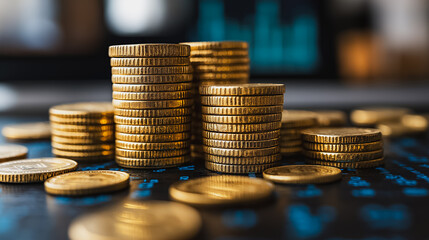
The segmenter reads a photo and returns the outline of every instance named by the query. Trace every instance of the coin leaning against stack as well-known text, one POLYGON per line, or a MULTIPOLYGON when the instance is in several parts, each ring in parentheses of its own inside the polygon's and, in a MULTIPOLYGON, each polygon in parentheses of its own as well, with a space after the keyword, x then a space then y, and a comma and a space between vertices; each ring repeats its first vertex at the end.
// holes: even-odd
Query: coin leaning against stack
POLYGON ((79 161, 97 161, 110 160, 114 158, 114 132, 113 109, 111 102, 84 102, 80 103, 58 105, 50 108, 50 119, 52 135, 52 151, 54 155, 79 161))
POLYGON ((191 49, 191 55, 190 59, 194 72, 193 84, 194 98, 195 102, 192 123, 192 154, 196 157, 202 157, 202 126, 200 97, 198 93, 199 86, 202 84, 208 84, 213 85, 228 84, 247 83, 249 79, 250 63, 248 51, 248 46, 247 42, 225 41, 219 42, 192 42, 182 43, 190 45, 191 49))
POLYGON ((158 168, 171 167, 183 164, 190 160, 190 125, 193 101, 192 96, 192 69, 189 58, 190 52, 190 46, 179 44, 137 44, 135 45, 118 45, 109 47, 109 56, 111 57, 113 92, 114 120, 116 124, 116 161, 120 166, 132 168, 158 168))
POLYGON ((282 155, 289 156, 301 153, 302 151, 302 143, 301 136, 300 132, 305 129, 310 128, 316 127, 318 123, 317 116, 312 112, 300 110, 284 110, 282 116, 281 138, 280 142, 281 150, 282 155))
POLYGON ((306 129, 301 132, 302 136, 304 149, 303 153, 307 158, 307 163, 323 165, 344 168, 366 168, 375 167, 384 164, 384 157, 382 135, 378 129, 345 127, 346 128, 318 128, 306 129))
POLYGON ((285 88, 283 84, 237 84, 235 85, 222 85, 216 86, 204 85, 200 86, 201 101, 202 105, 203 148, 206 168, 210 170, 219 172, 240 174, 252 172, 261 172, 266 169, 276 165, 281 159, 279 142, 281 122, 285 88))

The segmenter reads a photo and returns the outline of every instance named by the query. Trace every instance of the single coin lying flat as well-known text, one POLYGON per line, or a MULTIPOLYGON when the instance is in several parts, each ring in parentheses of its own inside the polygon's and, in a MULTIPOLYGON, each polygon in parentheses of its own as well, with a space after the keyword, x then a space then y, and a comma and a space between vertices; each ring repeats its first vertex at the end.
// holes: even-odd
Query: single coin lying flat
POLYGON ((15 124, 7 125, 2 129, 2 133, 4 137, 10 140, 18 140, 23 141, 34 140, 47 139, 51 137, 51 128, 49 122, 34 122, 36 123, 31 123, 15 124))
POLYGON ((264 178, 277 183, 294 184, 307 184, 324 183, 333 182, 341 179, 341 170, 337 168, 333 167, 316 165, 287 165, 266 169, 263 173, 264 178))
POLYGON ((6 144, 4 145, 0 145, 0 162, 5 162, 13 160, 23 159, 27 157, 28 150, 27 147, 19 145, 13 144, 6 144))

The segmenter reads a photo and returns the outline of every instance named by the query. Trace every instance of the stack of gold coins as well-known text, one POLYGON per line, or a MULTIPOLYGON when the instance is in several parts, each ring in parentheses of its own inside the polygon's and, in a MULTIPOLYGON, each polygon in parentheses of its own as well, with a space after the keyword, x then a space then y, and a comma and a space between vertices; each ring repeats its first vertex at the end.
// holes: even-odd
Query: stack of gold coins
POLYGON ((111 102, 82 102, 84 103, 67 104, 55 106, 50 108, 50 118, 52 137, 52 153, 57 156, 76 160, 87 161, 101 161, 114 159, 114 132, 113 109, 111 102))
POLYGON ((305 129, 309 128, 316 127, 318 123, 317 116, 312 112, 300 110, 284 110, 282 117, 281 138, 280 142, 281 150, 282 155, 286 155, 286 156, 298 154, 302 152, 302 143, 301 136, 300 132, 305 129))
POLYGON ((198 94, 199 85, 206 84, 216 85, 227 84, 248 83, 249 79, 250 63, 248 52, 248 44, 244 42, 222 41, 224 42, 193 42, 183 43, 191 46, 191 59, 190 57, 194 72, 193 86, 195 95, 194 96, 195 101, 192 124, 192 154, 196 157, 201 157, 203 152, 202 149, 202 137, 201 133, 202 129, 201 122, 202 122, 201 115, 200 97, 198 94))
POLYGON ((307 158, 307 162, 311 164, 315 164, 338 167, 341 168, 364 168, 375 167, 384 164, 384 159, 382 135, 378 129, 366 128, 359 128, 348 127, 344 128, 314 128, 301 131, 303 142, 304 151, 303 152, 307 158))
POLYGON ((267 168, 274 166, 281 159, 280 152, 279 141, 284 94, 285 88, 283 84, 238 84, 236 85, 223 85, 216 86, 204 85, 200 86, 201 101, 202 105, 203 146, 206 168, 213 171, 228 173, 238 173, 261 172, 267 168))
POLYGON ((183 164, 190 160, 190 125, 193 100, 192 95, 192 69, 189 58, 191 48, 187 45, 177 44, 139 44, 135 45, 125 45, 111 46, 108 51, 111 58, 113 90, 114 117, 116 125, 116 161, 120 166, 132 168, 156 168, 171 167, 183 164))

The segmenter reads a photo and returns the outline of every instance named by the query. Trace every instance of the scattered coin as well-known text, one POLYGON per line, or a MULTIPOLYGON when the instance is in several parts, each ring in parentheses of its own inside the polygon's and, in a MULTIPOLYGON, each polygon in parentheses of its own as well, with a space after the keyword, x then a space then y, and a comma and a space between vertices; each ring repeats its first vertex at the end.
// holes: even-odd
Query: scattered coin
POLYGON ((4 126, 2 130, 2 133, 4 137, 10 140, 16 140, 21 141, 34 140, 49 139, 51 136, 51 130, 49 122, 37 122, 33 123, 13 124, 4 126))
POLYGON ((13 160, 23 159, 27 157, 28 150, 27 147, 19 145, 13 144, 3 144, 5 145, 0 145, 0 162, 5 162, 13 160))
POLYGON ((400 108, 378 107, 372 107, 366 108, 356 109, 352 111, 351 116, 351 120, 353 124, 360 126, 371 126, 380 123, 395 121, 400 121, 402 116, 411 112, 411 110, 407 108, 400 108))
POLYGON ((333 182, 341 179, 341 170, 337 168, 333 167, 324 166, 316 165, 287 165, 266 169, 263 173, 263 177, 268 180, 278 183, 291 184, 309 184, 324 183, 333 182))

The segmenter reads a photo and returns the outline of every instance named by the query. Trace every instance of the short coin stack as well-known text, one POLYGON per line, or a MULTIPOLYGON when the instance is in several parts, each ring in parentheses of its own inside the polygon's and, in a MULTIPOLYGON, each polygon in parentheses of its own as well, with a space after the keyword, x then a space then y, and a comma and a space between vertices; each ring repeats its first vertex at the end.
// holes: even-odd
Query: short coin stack
POLYGON ((192 95, 192 68, 189 61, 190 47, 182 44, 139 44, 135 45, 125 45, 111 46, 108 53, 111 58, 113 90, 114 119, 116 124, 116 161, 120 166, 132 168, 158 168, 171 167, 183 164, 190 160, 190 125, 193 100, 192 95))
POLYGON ((312 112, 300 110, 284 110, 282 117, 281 138, 280 142, 281 150, 282 155, 288 156, 298 154, 302 152, 302 143, 301 136, 300 132, 305 129, 309 128, 316 127, 318 123, 316 115, 312 112))
POLYGON ((200 87, 202 106, 203 146, 206 168, 213 171, 228 173, 239 173, 260 172, 275 165, 281 160, 279 142, 282 109, 283 105, 285 88, 283 84, 239 84, 235 85, 214 86, 204 85, 200 87))
POLYGON ((113 108, 111 102, 83 102, 79 103, 59 105, 50 108, 50 117, 52 136, 52 151, 54 155, 75 160, 84 161, 97 161, 110 160, 114 158, 114 133, 113 108))
POLYGON ((341 168, 366 168, 375 167, 384 164, 384 160, 382 136, 381 132, 377 129, 365 128, 320 128, 306 129, 301 132, 303 141, 304 151, 304 155, 308 158, 307 161, 310 164, 315 164, 338 167, 341 168))
POLYGON ((192 143, 193 155, 196 157, 202 157, 202 137, 201 133, 202 129, 201 122, 201 110, 200 97, 198 93, 198 89, 201 84, 207 84, 216 85, 227 84, 248 83, 249 79, 250 62, 248 54, 248 44, 245 42, 224 41, 222 42, 193 42, 183 43, 191 46, 191 61, 194 72, 193 85, 195 95, 194 96, 195 101, 192 124, 192 143))

